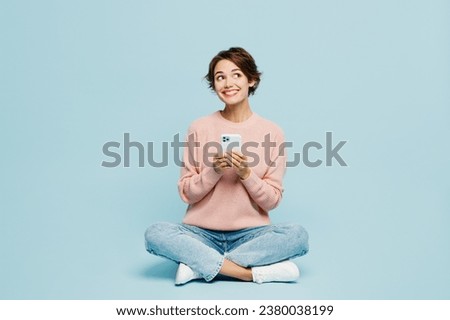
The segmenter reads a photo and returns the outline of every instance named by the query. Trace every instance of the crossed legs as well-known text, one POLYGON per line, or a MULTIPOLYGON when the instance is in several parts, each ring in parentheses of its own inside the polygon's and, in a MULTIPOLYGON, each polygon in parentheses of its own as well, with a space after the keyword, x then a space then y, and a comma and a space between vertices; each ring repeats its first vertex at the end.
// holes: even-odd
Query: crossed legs
POLYGON ((292 279, 295 272, 294 266, 298 275, 298 270, 294 264, 279 264, 279 262, 301 256, 308 252, 308 235, 302 227, 297 225, 272 225, 227 232, 208 230, 189 225, 168 223, 163 222, 152 225, 147 230, 145 235, 147 251, 158 256, 163 256, 188 267, 177 271, 182 275, 183 270, 188 272, 188 280, 202 277, 207 281, 211 281, 218 273, 245 281, 265 282, 272 281, 283 281, 283 277, 267 276, 268 272, 273 274, 274 268, 267 268, 271 265, 277 265, 276 270, 277 274, 285 272, 292 273, 287 279, 292 279))

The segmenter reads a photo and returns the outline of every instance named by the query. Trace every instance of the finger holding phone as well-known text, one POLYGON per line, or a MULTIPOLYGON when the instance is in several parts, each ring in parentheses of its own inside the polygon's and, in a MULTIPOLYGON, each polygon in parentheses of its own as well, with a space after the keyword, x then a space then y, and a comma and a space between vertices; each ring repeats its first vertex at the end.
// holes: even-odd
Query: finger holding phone
POLYGON ((233 152, 227 152, 226 155, 227 161, 229 165, 230 166, 235 169, 235 171, 239 177, 243 180, 245 180, 250 175, 251 171, 251 170, 248 166, 247 159, 248 158, 241 153, 236 151, 231 151, 233 152))
POLYGON ((225 155, 219 155, 218 153, 214 155, 213 162, 213 167, 216 172, 216 173, 221 174, 223 173, 225 169, 231 167, 226 159, 225 155))

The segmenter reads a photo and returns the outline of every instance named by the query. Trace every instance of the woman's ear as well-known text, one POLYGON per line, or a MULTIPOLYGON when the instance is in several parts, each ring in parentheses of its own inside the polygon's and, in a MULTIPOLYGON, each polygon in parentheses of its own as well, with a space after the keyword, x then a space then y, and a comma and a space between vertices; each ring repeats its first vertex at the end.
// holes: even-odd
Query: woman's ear
POLYGON ((252 80, 254 81, 250 81, 249 83, 249 87, 253 87, 256 83, 256 81, 252 80))

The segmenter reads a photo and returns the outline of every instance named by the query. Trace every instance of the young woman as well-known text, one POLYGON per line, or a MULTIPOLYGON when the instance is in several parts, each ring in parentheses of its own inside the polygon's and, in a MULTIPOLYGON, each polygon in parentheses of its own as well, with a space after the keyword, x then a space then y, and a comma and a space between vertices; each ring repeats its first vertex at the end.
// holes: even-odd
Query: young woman
POLYGON ((253 112, 249 103, 249 96, 255 93, 260 81, 260 74, 252 56, 242 48, 235 47, 220 52, 211 60, 206 78, 210 87, 224 104, 224 108, 193 122, 188 131, 187 146, 184 151, 184 164, 178 184, 180 196, 188 205, 182 224, 161 222, 150 226, 145 233, 146 249, 150 253, 170 259, 179 263, 174 284, 180 285, 194 279, 203 279, 210 281, 220 274, 245 281, 253 281, 257 283, 295 281, 299 276, 298 267, 290 260, 308 253, 308 234, 301 226, 293 224, 274 225, 270 223, 269 212, 279 204, 283 193, 282 180, 287 165, 283 147, 284 139, 282 130, 276 125, 253 112), (227 152, 219 149, 222 134, 239 134, 241 138, 241 149, 227 152))

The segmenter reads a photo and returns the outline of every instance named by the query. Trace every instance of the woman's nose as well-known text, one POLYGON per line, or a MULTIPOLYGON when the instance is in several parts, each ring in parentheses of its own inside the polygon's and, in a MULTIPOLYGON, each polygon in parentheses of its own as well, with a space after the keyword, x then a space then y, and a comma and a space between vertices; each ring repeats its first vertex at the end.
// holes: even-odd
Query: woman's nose
POLYGON ((227 87, 227 88, 232 86, 233 84, 233 83, 232 79, 227 77, 225 80, 225 87, 227 87))

